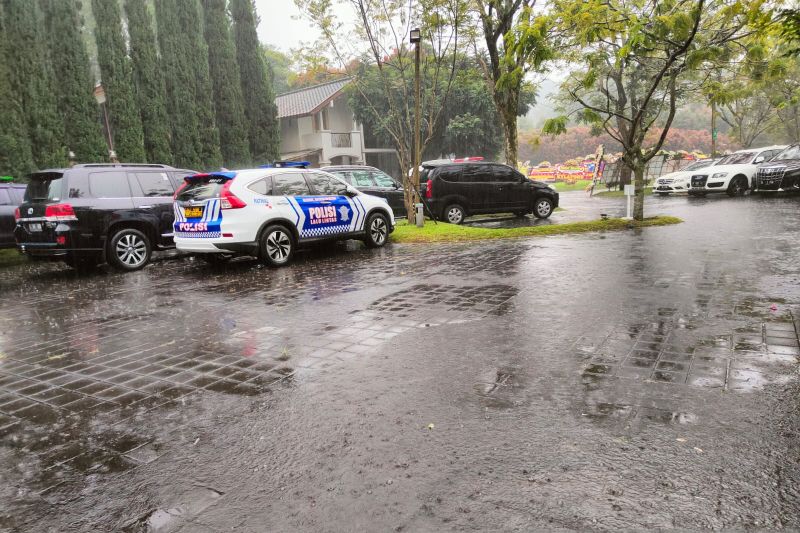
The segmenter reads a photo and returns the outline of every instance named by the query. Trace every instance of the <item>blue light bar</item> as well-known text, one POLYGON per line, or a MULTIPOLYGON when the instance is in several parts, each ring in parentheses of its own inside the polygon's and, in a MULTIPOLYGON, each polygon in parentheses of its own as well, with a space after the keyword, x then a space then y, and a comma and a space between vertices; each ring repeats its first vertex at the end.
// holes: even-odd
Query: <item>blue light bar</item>
POLYGON ((258 168, 308 168, 311 163, 307 161, 276 161, 272 164, 262 165, 258 168))

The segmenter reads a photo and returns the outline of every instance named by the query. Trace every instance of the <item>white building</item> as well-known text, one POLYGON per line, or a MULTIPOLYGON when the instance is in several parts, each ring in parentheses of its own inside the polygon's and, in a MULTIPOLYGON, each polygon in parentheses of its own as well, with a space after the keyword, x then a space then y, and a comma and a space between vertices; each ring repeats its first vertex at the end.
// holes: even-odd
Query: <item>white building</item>
POLYGON ((334 81, 278 95, 276 101, 281 131, 280 155, 282 160, 308 161, 314 166, 364 164, 375 166, 395 176, 399 171, 394 149, 370 145, 369 138, 366 143, 363 127, 355 121, 344 90, 350 82, 349 77, 334 81))

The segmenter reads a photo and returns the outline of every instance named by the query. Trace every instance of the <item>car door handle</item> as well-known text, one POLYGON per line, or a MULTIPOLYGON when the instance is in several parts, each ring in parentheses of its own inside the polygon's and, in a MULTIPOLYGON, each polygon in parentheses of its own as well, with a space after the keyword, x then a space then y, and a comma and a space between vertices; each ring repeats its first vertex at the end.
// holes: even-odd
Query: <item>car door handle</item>
POLYGON ((151 205, 141 205, 137 207, 141 209, 151 209, 154 207, 151 205))

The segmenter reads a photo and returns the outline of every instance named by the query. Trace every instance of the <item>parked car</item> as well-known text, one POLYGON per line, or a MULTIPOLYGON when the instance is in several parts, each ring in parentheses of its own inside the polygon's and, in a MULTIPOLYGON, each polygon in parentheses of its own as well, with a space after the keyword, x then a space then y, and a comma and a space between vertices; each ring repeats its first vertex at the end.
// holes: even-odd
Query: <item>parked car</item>
POLYGON ((381 197, 386 199, 396 217, 407 215, 404 202, 404 188, 390 176, 375 167, 367 166, 351 166, 339 165, 322 167, 319 169, 340 178, 360 191, 370 195, 381 197))
POLYGON ((777 155, 769 162, 759 166, 753 188, 753 192, 773 192, 796 191, 800 190, 800 144, 795 144, 788 147, 777 155))
POLYGON ((24 184, 16 184, 9 181, 0 181, 0 249, 10 248, 14 248, 16 245, 14 237, 15 219, 15 214, 18 206, 22 203, 26 187, 24 184))
POLYGON ((84 164, 65 169, 44 170, 31 174, 23 202, 19 208, 14 234, 20 251, 33 258, 59 259, 76 268, 90 267, 106 261, 115 268, 125 271, 137 270, 148 264, 153 250, 172 247, 173 195, 184 177, 195 172, 157 164, 84 164))
POLYGON ((653 194, 661 196, 668 196, 671 194, 676 194, 687 193, 691 177, 695 171, 707 168, 712 166, 720 160, 718 159, 704 159, 693 162, 684 168, 678 171, 666 174, 656 179, 653 188, 653 194))
POLYGON ((258 257, 269 266, 282 266, 289 263, 297 247, 311 242, 327 240, 360 239, 369 247, 384 246, 396 223, 389 206, 383 199, 362 193, 341 179, 325 172, 300 168, 262 168, 249 170, 196 174, 185 178, 185 182, 176 195, 174 233, 178 250, 196 253, 208 262, 223 262, 236 255, 250 255, 258 257))
POLYGON ((532 213, 538 218, 548 218, 558 205, 559 195, 554 189, 541 182, 530 180, 514 168, 503 164, 487 162, 466 162, 460 163, 435 161, 423 163, 421 177, 420 192, 429 209, 437 218, 455 224, 461 224, 467 216, 476 214, 511 213, 521 216, 532 213))
POLYGON ((741 150, 723 157, 713 166, 706 169, 702 172, 692 173, 690 184, 689 195, 698 196, 703 196, 709 193, 726 193, 730 196, 741 196, 751 187, 759 164, 769 161, 787 146, 771 146, 766 148, 741 150))

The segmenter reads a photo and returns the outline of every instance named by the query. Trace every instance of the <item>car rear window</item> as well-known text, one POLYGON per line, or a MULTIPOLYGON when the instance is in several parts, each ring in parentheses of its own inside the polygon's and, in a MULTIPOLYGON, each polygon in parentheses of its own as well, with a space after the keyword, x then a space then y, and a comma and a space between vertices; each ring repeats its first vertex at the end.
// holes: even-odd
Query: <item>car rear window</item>
POLYGON ((200 201, 218 197, 224 183, 228 181, 228 178, 216 176, 206 176, 202 177, 189 179, 187 187, 183 188, 177 198, 180 201, 200 201))
POLYGON ((62 173, 44 173, 42 174, 34 174, 30 175, 30 182, 26 190, 24 198, 25 202, 38 201, 59 201, 63 196, 63 192, 65 181, 62 173))

